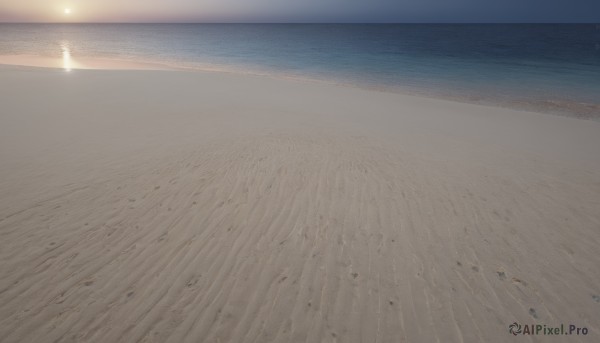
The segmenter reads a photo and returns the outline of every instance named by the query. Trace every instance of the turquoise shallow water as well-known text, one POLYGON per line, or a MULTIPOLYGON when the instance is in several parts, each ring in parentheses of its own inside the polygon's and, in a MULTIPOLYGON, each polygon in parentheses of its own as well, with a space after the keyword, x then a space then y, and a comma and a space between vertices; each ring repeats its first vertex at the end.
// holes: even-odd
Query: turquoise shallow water
POLYGON ((600 118, 600 24, 474 25, 393 24, 388 25, 328 24, 0 24, 0 54, 29 54, 59 57, 64 46, 68 46, 72 56, 90 56, 161 62, 184 67, 241 70, 250 72, 279 74, 353 84, 362 86, 540 111, 596 118, 600 118))

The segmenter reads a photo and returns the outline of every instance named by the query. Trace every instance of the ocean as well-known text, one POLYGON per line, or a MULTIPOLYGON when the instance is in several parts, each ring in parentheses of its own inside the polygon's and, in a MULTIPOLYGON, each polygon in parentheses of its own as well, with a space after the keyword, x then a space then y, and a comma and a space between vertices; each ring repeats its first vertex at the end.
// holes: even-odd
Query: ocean
POLYGON ((590 118, 600 118, 600 25, 592 24, 0 24, 0 55, 21 54, 60 57, 66 48, 73 57, 100 57, 162 63, 183 68, 221 70, 302 78, 353 85, 381 90, 446 98, 455 100, 590 118))

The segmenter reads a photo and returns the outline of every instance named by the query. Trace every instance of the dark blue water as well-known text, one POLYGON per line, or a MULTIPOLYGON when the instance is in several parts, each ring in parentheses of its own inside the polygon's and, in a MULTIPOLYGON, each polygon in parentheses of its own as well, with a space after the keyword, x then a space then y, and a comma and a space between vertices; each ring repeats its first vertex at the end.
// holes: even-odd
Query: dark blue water
POLYGON ((353 84, 363 86, 534 110, 596 117, 600 115, 600 25, 591 24, 471 25, 400 24, 396 25, 247 24, 0 24, 0 54, 26 54, 58 56, 66 44, 74 58, 87 56, 152 61, 187 67, 234 70, 255 73, 272 73, 353 84))

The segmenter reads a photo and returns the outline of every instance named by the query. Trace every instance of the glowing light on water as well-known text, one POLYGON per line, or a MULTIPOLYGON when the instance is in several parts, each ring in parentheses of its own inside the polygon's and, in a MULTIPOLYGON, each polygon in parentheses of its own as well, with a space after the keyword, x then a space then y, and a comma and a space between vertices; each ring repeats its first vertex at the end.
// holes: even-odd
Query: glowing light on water
POLYGON ((70 72, 72 69, 72 64, 71 51, 68 42, 62 42, 61 45, 62 52, 63 68, 65 71, 70 72))

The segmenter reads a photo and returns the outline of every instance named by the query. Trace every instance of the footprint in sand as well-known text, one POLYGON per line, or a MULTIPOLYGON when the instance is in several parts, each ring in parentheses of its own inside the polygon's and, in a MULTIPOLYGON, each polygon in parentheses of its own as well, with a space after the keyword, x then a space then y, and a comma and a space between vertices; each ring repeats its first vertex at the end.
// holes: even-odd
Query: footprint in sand
POLYGON ((534 308, 530 308, 529 311, 529 313, 533 318, 538 319, 538 316, 535 309, 534 308))
POLYGON ((503 281, 506 279, 506 274, 503 270, 499 270, 495 273, 497 273, 500 280, 503 281))
POLYGON ((186 287, 191 288, 189 287, 195 286, 198 282, 200 278, 202 275, 201 274, 197 276, 198 277, 192 276, 190 279, 186 284, 186 287))
POLYGON ((527 282, 524 281, 518 278, 514 277, 511 280, 513 284, 520 284, 524 286, 527 286, 527 282))

